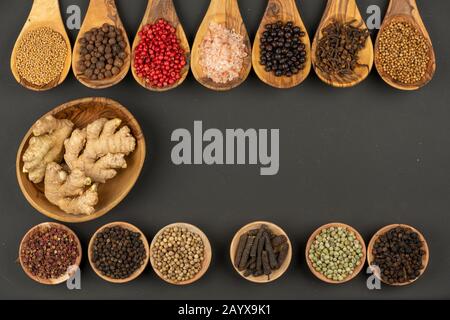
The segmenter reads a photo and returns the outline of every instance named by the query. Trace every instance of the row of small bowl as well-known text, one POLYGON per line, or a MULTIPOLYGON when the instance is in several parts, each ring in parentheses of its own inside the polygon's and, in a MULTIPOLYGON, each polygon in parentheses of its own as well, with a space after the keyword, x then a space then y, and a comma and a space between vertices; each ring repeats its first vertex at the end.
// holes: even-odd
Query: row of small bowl
MULTIPOLYGON (((185 285, 190 284, 200 279, 207 271, 210 265, 212 257, 212 251, 210 243, 206 235, 197 227, 187 223, 177 223, 171 224, 161 229, 155 236, 150 244, 148 242, 143 232, 135 226, 125 222, 113 222, 103 226, 96 231, 89 242, 88 251, 88 258, 91 266, 95 273, 101 278, 112 283, 124 283, 136 279, 144 271, 147 266, 149 260, 158 277, 172 284, 181 285, 185 285), (201 270, 192 279, 182 282, 173 282, 164 278, 160 272, 155 267, 155 263, 151 254, 155 241, 164 230, 173 227, 184 228, 199 235, 204 243, 205 248, 204 259, 201 270), (106 276, 99 271, 93 262, 92 256, 93 250, 93 241, 98 233, 115 226, 119 226, 126 229, 140 234, 142 239, 147 256, 147 258, 138 270, 125 279, 114 279, 106 276)), ((409 284, 417 280, 423 273, 428 265, 429 257, 429 252, 427 243, 423 235, 417 230, 410 226, 402 224, 393 224, 385 226, 375 233, 370 241, 366 250, 365 242, 359 232, 352 227, 342 223, 329 223, 318 228, 312 233, 307 243, 305 252, 307 264, 310 270, 318 279, 331 284, 338 284, 350 281, 358 275, 364 267, 366 259, 370 267, 373 262, 372 250, 375 242, 380 236, 392 229, 399 227, 405 227, 410 229, 417 233, 424 246, 425 255, 423 257, 423 269, 418 277, 406 283, 394 283, 390 285, 396 286, 409 284), (362 244, 363 254, 361 262, 351 275, 341 281, 335 281, 328 279, 320 273, 314 269, 308 255, 309 250, 315 238, 321 231, 332 227, 342 227, 354 233, 357 239, 362 244)), ((270 222, 262 221, 255 221, 244 226, 236 233, 231 242, 230 249, 230 259, 237 273, 249 281, 257 283, 265 283, 273 281, 279 278, 288 270, 292 257, 292 245, 285 231, 278 226, 270 222), (277 235, 284 235, 289 245, 289 252, 284 262, 269 278, 265 276, 253 276, 245 277, 243 271, 237 269, 233 262, 236 252, 239 240, 242 235, 250 230, 259 228, 264 224, 277 235)), ((22 267, 26 274, 32 279, 43 284, 58 284, 66 281, 73 275, 68 273, 58 279, 51 280, 39 278, 30 273, 24 265, 20 253, 25 242, 31 233, 40 228, 52 226, 63 229, 75 237, 79 251, 79 255, 74 266, 79 266, 81 262, 82 250, 81 244, 75 233, 67 227, 58 223, 48 222, 36 226, 29 230, 23 238, 19 250, 19 260, 22 267)), ((382 281, 379 275, 375 273, 375 276, 382 281)))

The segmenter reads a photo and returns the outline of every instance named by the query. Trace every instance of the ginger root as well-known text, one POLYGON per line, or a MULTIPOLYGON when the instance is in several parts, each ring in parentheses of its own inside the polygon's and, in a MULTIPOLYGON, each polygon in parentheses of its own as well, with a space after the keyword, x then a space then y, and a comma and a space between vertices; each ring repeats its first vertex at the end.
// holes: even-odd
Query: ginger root
POLYGON ((96 183, 92 184, 92 180, 86 176, 84 172, 78 169, 73 169, 69 175, 62 166, 54 162, 53 162, 49 164, 48 163, 45 174, 45 196, 51 203, 56 205, 65 212, 71 214, 77 214, 92 215, 95 211, 94 207, 98 202, 98 195, 97 190, 98 186, 96 183))
POLYGON ((83 129, 77 129, 73 131, 71 136, 64 143, 66 151, 64 157, 65 161, 69 168, 73 171, 78 169, 84 172, 86 176, 90 178, 95 182, 103 183, 117 175, 116 169, 126 168, 127 164, 124 157, 134 151, 136 146, 136 139, 131 135, 129 127, 125 126, 117 130, 121 123, 121 119, 115 119, 109 120, 104 118, 100 118, 83 129))
POLYGON ((29 180, 36 184, 43 181, 47 165, 52 162, 60 162, 63 156, 64 142, 70 135, 72 132, 74 124, 69 120, 64 119, 62 120, 57 119, 50 115, 42 119, 37 121, 33 127, 33 137, 29 140, 29 145, 22 158, 24 163, 23 170, 24 173, 28 173, 29 180))

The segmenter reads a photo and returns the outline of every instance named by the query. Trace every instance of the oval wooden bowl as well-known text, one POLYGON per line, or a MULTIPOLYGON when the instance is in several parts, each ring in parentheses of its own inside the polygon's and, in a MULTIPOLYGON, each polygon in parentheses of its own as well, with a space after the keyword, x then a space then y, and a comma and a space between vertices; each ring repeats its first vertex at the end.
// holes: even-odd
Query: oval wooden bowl
POLYGON ((168 283, 181 286, 191 284, 197 281, 206 273, 209 268, 211 262, 212 256, 212 251, 211 246, 209 240, 202 230, 195 226, 187 223, 178 222, 176 223, 170 224, 161 229, 154 237, 150 245, 150 262, 152 266, 154 271, 160 278, 168 283), (198 234, 201 238, 204 245, 204 259, 203 263, 202 268, 192 279, 186 281, 178 282, 174 282, 170 280, 164 278, 160 271, 156 267, 156 263, 154 260, 152 253, 156 239, 167 229, 173 227, 184 228, 193 233, 198 234))
POLYGON ((367 250, 367 261, 369 266, 372 270, 377 278, 384 283, 389 285, 396 286, 403 286, 408 285, 414 282, 422 276, 426 269, 428 265, 429 261, 429 248, 426 240, 424 236, 418 230, 411 226, 404 224, 392 224, 384 227, 377 231, 371 239, 368 245, 367 250), (419 276, 413 280, 403 283, 394 283, 390 284, 390 283, 384 281, 381 277, 377 269, 371 267, 374 258, 372 253, 375 242, 378 238, 390 230, 397 227, 401 227, 408 228, 415 232, 419 235, 419 239, 423 242, 423 249, 426 253, 423 257, 422 261, 424 268, 420 272, 419 276))
POLYGON ((150 251, 148 242, 143 232, 139 229, 133 225, 125 222, 113 222, 105 225, 98 229, 91 238, 89 243, 88 250, 88 257, 91 267, 98 276, 103 279, 109 282, 114 283, 125 283, 133 280, 140 276, 145 269, 148 263, 150 251), (102 274, 96 267, 92 257, 93 253, 94 239, 95 241, 96 236, 106 228, 117 227, 117 226, 140 234, 141 235, 140 239, 141 239, 144 245, 147 256, 142 266, 127 278, 123 279, 116 279, 108 277, 102 274))
POLYGON ((339 284, 347 282, 351 280, 357 276, 361 271, 363 269, 366 258, 366 248, 364 240, 358 231, 352 227, 346 224, 336 222, 332 223, 326 224, 318 228, 313 232, 309 238, 306 246, 305 255, 308 266, 311 272, 319 279, 327 283, 334 284, 339 284), (315 239, 318 234, 324 229, 327 229, 331 227, 343 227, 351 231, 355 234, 357 239, 361 243, 363 256, 362 256, 360 265, 356 267, 353 273, 342 281, 336 281, 329 279, 325 276, 319 272, 315 270, 312 263, 309 258, 309 253, 311 246, 315 239))
POLYGON ((323 82, 331 86, 339 88, 345 88, 352 87, 360 83, 368 77, 372 69, 374 61, 373 45, 370 35, 367 39, 364 49, 360 50, 358 54, 358 62, 362 65, 354 69, 354 74, 350 77, 336 77, 322 72, 316 65, 316 53, 318 43, 322 36, 322 30, 333 20, 337 20, 343 22, 348 22, 354 20, 361 23, 361 28, 368 29, 361 15, 355 0, 328 0, 327 6, 313 41, 311 52, 312 64, 317 75, 323 82))
POLYGON ((136 140, 136 150, 126 158, 128 167, 125 169, 118 170, 117 176, 103 184, 99 184, 99 202, 96 206, 96 210, 94 214, 88 216, 84 215, 75 215, 67 214, 58 207, 50 203, 46 198, 44 194, 44 187, 43 183, 36 185, 29 180, 27 174, 22 172, 23 164, 22 157, 28 146, 29 140, 32 136, 32 128, 30 128, 23 139, 18 151, 16 161, 16 173, 19 185, 25 197, 34 208, 43 214, 53 219, 61 221, 73 223, 82 222, 93 220, 107 213, 123 200, 133 187, 138 178, 144 164, 146 152, 146 146, 143 133, 137 121, 127 109, 117 102, 106 98, 84 98, 66 103, 54 109, 43 116, 52 115, 58 118, 70 119, 79 128, 84 127, 88 124, 102 117, 111 119, 116 117, 122 119, 122 125, 128 125, 132 133, 136 140))
POLYGON ((285 231, 278 226, 273 223, 265 221, 256 221, 248 224, 239 229, 233 238, 230 247, 230 255, 231 263, 238 274, 242 276, 246 280, 256 283, 268 283, 276 280, 282 276, 286 272, 289 267, 292 257, 292 245, 288 236, 285 231), (266 274, 256 277, 252 275, 248 277, 244 277, 244 271, 241 271, 236 268, 234 261, 239 241, 241 235, 246 233, 251 230, 260 228, 263 224, 267 225, 270 230, 276 235, 282 235, 286 236, 289 247, 288 254, 283 264, 279 269, 272 271, 269 279, 266 274))
POLYGON ((224 91, 232 89, 240 85, 247 79, 252 67, 252 54, 251 45, 245 25, 244 25, 237 0, 211 0, 208 10, 198 30, 192 47, 191 64, 191 69, 194 76, 197 81, 204 86, 210 89, 218 91, 224 91), (238 77, 232 81, 223 84, 214 82, 203 73, 203 69, 199 63, 200 57, 200 46, 204 38, 208 31, 211 22, 223 25, 228 29, 230 29, 243 36, 243 41, 248 55, 243 60, 243 65, 238 77))
POLYGON ((129 40, 125 29, 121 20, 114 0, 90 0, 90 2, 87 13, 80 30, 74 47, 72 66, 73 72, 79 82, 88 87, 94 89, 104 89, 116 85, 124 79, 130 69, 131 61, 131 52, 129 40), (124 40, 127 44, 125 50, 127 57, 124 61, 124 64, 118 74, 109 78, 101 80, 91 80, 86 77, 79 71, 78 62, 80 59, 80 46, 79 41, 84 34, 93 28, 100 28, 104 23, 107 23, 114 26, 118 29, 121 29, 124 40))
POLYGON ((147 8, 142 21, 135 38, 132 47, 132 73, 136 81, 143 87, 149 90, 160 92, 167 91, 175 88, 182 84, 188 75, 190 63, 190 48, 189 43, 183 28, 180 22, 174 5, 173 0, 148 0, 147 8), (181 78, 173 85, 162 88, 156 88, 149 85, 147 83, 144 79, 139 77, 136 72, 134 67, 135 63, 135 50, 140 41, 139 33, 145 25, 154 23, 161 18, 162 18, 170 23, 176 30, 176 35, 180 42, 180 46, 184 50, 186 59, 186 64, 181 73, 181 78))
POLYGON ((253 68, 258 77, 265 83, 276 88, 285 89, 294 87, 302 83, 309 75, 311 68, 311 48, 310 39, 307 31, 296 5, 295 0, 269 0, 266 10, 255 37, 252 52, 252 60, 253 68), (297 26, 301 28, 301 31, 305 32, 305 36, 301 38, 303 44, 305 44, 306 56, 307 62, 306 60, 305 68, 297 74, 290 77, 283 76, 281 77, 277 77, 271 72, 265 71, 264 67, 259 63, 260 59, 260 43, 261 35, 265 28, 265 25, 277 22, 278 21, 283 21, 284 23, 291 21, 297 26))
POLYGON ((415 0, 391 0, 389 7, 380 30, 377 37, 375 45, 375 65, 378 72, 385 82, 396 89, 410 91, 419 89, 429 83, 434 76, 436 69, 436 59, 431 39, 422 20, 418 9, 415 0), (430 59, 427 71, 423 79, 416 83, 408 85, 399 82, 395 80, 383 71, 381 64, 379 53, 379 38, 385 27, 394 21, 410 22, 416 29, 420 31, 427 41, 429 46, 429 51, 428 55, 430 59))
POLYGON ((60 11, 59 0, 34 0, 32 8, 28 17, 17 39, 12 52, 10 64, 12 73, 17 82, 26 88, 35 91, 44 91, 49 90, 61 84, 66 78, 71 68, 72 52, 72 47, 64 26, 60 11), (37 86, 29 82, 21 77, 17 69, 16 63, 17 51, 18 46, 23 36, 30 31, 42 27, 48 27, 61 34, 66 44, 67 50, 66 58, 62 72, 55 80, 43 86, 37 86))
POLYGON ((56 279, 46 279, 38 277, 30 273, 30 272, 25 266, 22 259, 22 250, 25 243, 29 238, 31 234, 37 230, 47 229, 51 227, 58 228, 64 230, 70 234, 73 235, 77 245, 79 254, 77 258, 74 266, 79 267, 82 257, 82 249, 80 241, 75 233, 69 228, 61 224, 52 222, 46 222, 35 226, 28 231, 22 239, 20 244, 19 251, 19 261, 22 268, 28 277, 37 282, 42 284, 51 285, 56 285, 65 282, 74 274, 69 272, 56 279))

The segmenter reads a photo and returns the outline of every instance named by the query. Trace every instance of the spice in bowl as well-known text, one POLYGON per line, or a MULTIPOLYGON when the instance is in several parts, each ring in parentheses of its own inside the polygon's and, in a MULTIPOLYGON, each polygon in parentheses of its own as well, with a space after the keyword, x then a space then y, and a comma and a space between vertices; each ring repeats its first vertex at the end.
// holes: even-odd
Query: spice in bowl
POLYGON ((69 52, 66 42, 60 33, 48 27, 42 27, 26 32, 22 37, 17 48, 16 57, 15 61, 18 74, 27 82, 37 87, 42 87, 51 83, 57 80, 63 71, 66 59, 69 52))
POLYGON ((352 21, 344 23, 339 21, 333 21, 321 31, 321 37, 317 43, 316 56, 316 67, 323 73, 333 77, 344 78, 353 76, 356 68, 360 67, 359 58, 359 54, 366 46, 366 42, 370 35, 368 29, 353 25, 356 21, 352 21))
POLYGON ((260 59, 259 63, 263 66, 265 71, 273 73, 277 77, 285 76, 288 77, 297 74, 304 69, 307 57, 306 47, 302 40, 306 33, 299 27, 290 22, 284 23, 280 21, 277 22, 272 24, 266 24, 260 38, 260 59))
POLYGON ((382 72, 386 74, 394 80, 406 85, 412 85, 421 81, 426 74, 431 60, 429 55, 431 47, 429 43, 422 33, 417 30, 411 23, 404 21, 394 21, 390 22, 387 26, 383 28, 378 38, 377 61, 382 72))
POLYGON ((307 257, 309 266, 326 281, 336 283, 344 282, 353 278, 361 270, 363 262, 365 258, 365 248, 356 232, 343 225, 327 225, 322 228, 312 236, 307 247, 307 257))
POLYGON ((243 276, 249 279, 253 279, 261 278, 262 280, 256 282, 262 282, 274 280, 282 275, 290 261, 290 244, 286 234, 281 234, 279 230, 275 231, 266 224, 263 223, 258 226, 254 223, 243 228, 249 230, 244 232, 240 235, 236 247, 234 244, 235 240, 233 240, 231 253, 234 266, 243 276))
POLYGON ((124 66, 128 55, 126 51, 127 45, 124 32, 115 26, 104 23, 101 27, 92 29, 84 34, 79 40, 79 47, 80 45, 78 64, 78 70, 88 79, 94 81, 108 79, 113 77, 119 74, 124 66))
POLYGON ((170 283, 177 284, 186 284, 191 282, 205 272, 209 264, 209 259, 210 255, 207 251, 206 246, 209 247, 209 243, 204 243, 201 235, 192 228, 184 225, 173 225, 167 227, 160 231, 153 241, 151 248, 151 261, 154 269, 162 279, 170 283))
POLYGON ((181 47, 181 43, 176 33, 176 28, 164 19, 159 19, 156 23, 145 25, 138 34, 140 38, 139 42, 135 50, 134 67, 138 77, 144 79, 147 84, 152 87, 159 88, 169 87, 177 83, 181 79, 183 70, 187 63, 185 50, 181 47))
POLYGON ((248 55, 243 36, 233 30, 228 29, 224 25, 213 22, 209 25, 207 32, 200 45, 199 54, 199 63, 205 76, 209 78, 214 82, 220 84, 225 84, 238 78, 244 64, 244 60, 248 55))
POLYGON ((52 283, 52 281, 65 281, 64 276, 68 275, 70 267, 78 266, 81 256, 81 250, 79 246, 79 241, 73 232, 61 225, 53 223, 46 223, 37 226, 30 230, 22 242, 20 248, 20 261, 24 269, 34 278, 38 281, 45 283, 52 283))
POLYGON ((426 266, 424 262, 427 252, 427 247, 421 235, 410 227, 404 226, 396 226, 385 231, 377 235, 369 254, 372 258, 369 262, 370 266, 379 268, 379 275, 382 281, 389 284, 407 284, 417 279, 422 273, 426 266))
POLYGON ((90 251, 90 258, 91 262, 97 271, 102 275, 108 279, 121 280, 130 280, 139 275, 137 271, 142 270, 148 259, 146 246, 145 245, 146 241, 141 233, 133 231, 120 225, 111 225, 104 228, 95 234, 90 251))

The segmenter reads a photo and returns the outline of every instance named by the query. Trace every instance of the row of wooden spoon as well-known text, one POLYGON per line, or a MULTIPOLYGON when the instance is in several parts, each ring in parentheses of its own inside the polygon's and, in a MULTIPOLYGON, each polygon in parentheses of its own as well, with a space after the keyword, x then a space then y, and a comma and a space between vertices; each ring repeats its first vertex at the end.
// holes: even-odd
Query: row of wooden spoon
MULTIPOLYGON (((212 0, 195 38, 191 56, 189 44, 182 26, 179 20, 172 0, 148 0, 148 5, 139 30, 146 24, 152 24, 162 17, 174 26, 182 47, 186 54, 188 63, 182 72, 182 77, 173 86, 162 88, 154 88, 146 84, 145 80, 137 76, 132 66, 133 76, 139 84, 150 90, 163 91, 175 88, 185 80, 191 65, 193 75, 199 83, 211 89, 220 91, 232 89, 244 82, 251 70, 252 66, 260 79, 267 84, 279 88, 290 88, 298 85, 306 79, 311 69, 311 64, 315 67, 315 53, 317 42, 321 37, 321 30, 333 20, 348 21, 354 20, 365 28, 367 28, 356 4, 356 0, 329 0, 311 47, 309 37, 294 0, 269 0, 265 13, 255 37, 251 58, 245 59, 238 79, 224 85, 214 83, 204 74, 199 62, 199 47, 212 21, 221 24, 242 35, 248 52, 252 50, 248 35, 238 5, 238 0, 212 0), (306 46, 308 60, 305 69, 291 77, 277 77, 266 71, 259 63, 260 50, 258 43, 265 24, 281 21, 292 21, 306 33, 303 41, 306 46)), ((420 16, 415 0, 391 0, 381 29, 398 16, 411 22, 424 36, 429 41, 431 66, 420 83, 413 85, 405 85, 394 81, 383 72, 376 60, 375 63, 382 78, 393 87, 404 90, 413 90, 418 89, 428 83, 434 75, 436 66, 431 40, 420 16)), ((53 87, 38 88, 29 85, 20 78, 15 65, 15 53, 19 40, 27 31, 42 26, 48 26, 59 32, 71 46, 60 14, 58 0, 35 0, 29 16, 16 43, 11 60, 12 71, 17 81, 32 90, 47 90, 53 87)), ((111 24, 125 31, 117 10, 114 0, 90 0, 89 7, 78 37, 82 37, 86 32, 105 23, 111 24)), ((75 45, 72 65, 73 71, 78 80, 88 87, 98 89, 110 87, 118 83, 125 77, 134 61, 134 49, 138 45, 140 36, 136 36, 132 48, 126 36, 128 56, 120 73, 108 79, 92 81, 81 76, 77 66, 79 47, 78 38, 75 45)), ((374 61, 374 51, 372 41, 369 36, 364 49, 359 53, 359 62, 367 67, 355 69, 356 77, 350 81, 332 79, 317 68, 314 68, 319 78, 326 83, 335 87, 351 87, 361 82, 370 74, 374 61)), ((67 59, 66 65, 58 81, 54 83, 53 88, 64 81, 70 69, 70 59, 67 59)))

